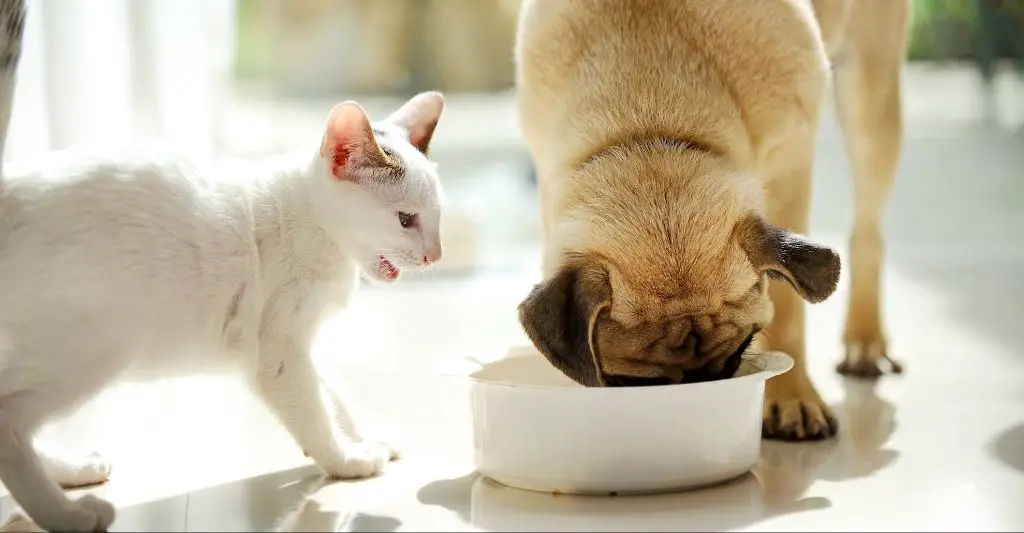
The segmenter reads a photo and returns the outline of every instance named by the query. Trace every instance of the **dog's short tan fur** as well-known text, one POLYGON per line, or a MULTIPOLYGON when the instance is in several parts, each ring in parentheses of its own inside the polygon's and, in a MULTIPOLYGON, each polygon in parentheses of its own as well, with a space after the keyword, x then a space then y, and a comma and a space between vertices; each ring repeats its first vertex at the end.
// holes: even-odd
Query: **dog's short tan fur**
POLYGON ((544 233, 544 279, 520 305, 520 318, 529 337, 553 364, 581 384, 596 386, 698 381, 728 375, 754 332, 766 328, 759 340, 794 356, 795 369, 767 383, 764 435, 777 438, 804 439, 828 437, 837 425, 809 379, 805 364, 803 299, 818 302, 833 294, 840 273, 837 254, 800 236, 807 231, 815 131, 834 68, 833 85, 855 179, 855 219, 851 242, 852 296, 846 325, 846 358, 839 371, 861 375, 877 375, 886 350, 879 310, 879 276, 882 248, 879 221, 892 181, 901 138, 899 73, 907 43, 909 0, 524 0, 516 44, 518 102, 522 131, 538 172, 544 233))

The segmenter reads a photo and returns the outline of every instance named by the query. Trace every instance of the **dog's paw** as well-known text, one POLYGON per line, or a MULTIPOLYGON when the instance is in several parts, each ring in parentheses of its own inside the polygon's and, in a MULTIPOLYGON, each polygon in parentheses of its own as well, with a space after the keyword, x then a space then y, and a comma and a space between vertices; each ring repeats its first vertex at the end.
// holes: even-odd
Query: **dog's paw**
POLYGON ((894 374, 899 374, 903 372, 903 366, 888 356, 885 341, 878 336, 871 339, 860 339, 856 337, 848 337, 845 343, 846 347, 844 360, 837 365, 836 371, 840 374, 847 376, 868 379, 874 379, 883 375, 886 370, 894 374))
POLYGON ((97 453, 92 453, 83 457, 72 458, 59 456, 47 456, 46 469, 51 478, 63 488, 68 489, 90 486, 106 482, 109 478, 112 468, 112 464, 97 453))
POLYGON ((329 477, 336 479, 353 479, 370 477, 378 474, 382 471, 384 466, 391 458, 391 450, 379 443, 367 442, 351 442, 345 444, 342 449, 342 457, 328 465, 324 465, 324 469, 329 477))
POLYGON ((820 397, 810 384, 794 385, 786 381, 774 383, 775 379, 769 381, 767 386, 763 411, 762 437, 770 439, 794 441, 819 440, 834 436, 838 429, 838 422, 828 406, 823 403, 820 397))

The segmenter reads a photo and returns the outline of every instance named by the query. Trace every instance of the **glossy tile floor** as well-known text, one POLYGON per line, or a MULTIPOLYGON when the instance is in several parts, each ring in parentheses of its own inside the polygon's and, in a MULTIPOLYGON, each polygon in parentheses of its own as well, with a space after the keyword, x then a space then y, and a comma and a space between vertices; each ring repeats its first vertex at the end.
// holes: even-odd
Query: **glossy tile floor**
MULTIPOLYGON (((119 505, 118 531, 403 531, 874 530, 1024 530, 1024 240, 1024 140, 964 116, 910 112, 904 160, 887 219, 889 246, 885 307, 893 354, 907 366, 907 374, 871 383, 845 380, 834 374, 847 288, 810 312, 809 343, 816 382, 842 418, 840 438, 813 444, 764 443, 761 460, 752 473, 727 485, 681 494, 606 498, 557 496, 524 492, 491 484, 473 473, 467 390, 460 381, 436 376, 436 365, 450 358, 499 351, 524 340, 515 319, 515 306, 536 279, 536 245, 505 239, 476 246, 505 248, 506 267, 458 273, 441 270, 391 288, 363 290, 349 312, 326 327, 316 351, 325 375, 341 384, 368 420, 398 435, 406 455, 377 478, 354 482, 325 483, 281 428, 234 381, 210 376, 114 388, 74 417, 51 428, 47 435, 77 448, 101 450, 116 462, 110 483, 91 489, 119 505)), ((849 180, 838 134, 831 120, 821 129, 813 233, 846 253, 844 233, 849 223, 849 180)), ((913 107, 940 101, 925 77, 912 80, 913 107)), ((508 225, 532 230, 535 220, 509 220, 508 225)), ((16 508, 8 496, 0 501, 5 516, 16 508)), ((530 212, 532 197, 516 198, 530 212)))

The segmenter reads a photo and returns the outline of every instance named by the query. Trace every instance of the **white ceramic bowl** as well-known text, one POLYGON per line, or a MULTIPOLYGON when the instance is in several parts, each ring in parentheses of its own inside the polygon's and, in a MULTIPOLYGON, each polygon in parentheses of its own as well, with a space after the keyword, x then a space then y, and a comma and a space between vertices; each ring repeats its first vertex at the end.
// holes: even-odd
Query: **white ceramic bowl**
POLYGON ((777 352, 746 356, 736 377, 724 380, 681 385, 620 388, 585 388, 570 381, 531 347, 513 349, 504 358, 491 362, 470 361, 460 368, 445 371, 468 378, 470 384, 476 467, 482 474, 501 484, 536 491, 583 494, 616 494, 665 492, 701 487, 733 479, 749 471, 757 462, 761 446, 762 408, 766 380, 789 370, 793 363, 789 356, 777 352))

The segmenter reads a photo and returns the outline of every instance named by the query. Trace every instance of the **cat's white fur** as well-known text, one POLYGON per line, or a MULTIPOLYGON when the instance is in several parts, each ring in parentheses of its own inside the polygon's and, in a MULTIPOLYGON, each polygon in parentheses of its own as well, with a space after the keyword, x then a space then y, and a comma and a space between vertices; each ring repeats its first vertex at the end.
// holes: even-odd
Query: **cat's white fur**
MULTIPOLYGON (((244 373, 261 399, 301 446, 331 477, 350 478, 374 475, 397 453, 389 444, 361 434, 341 399, 321 381, 310 357, 311 342, 323 318, 350 298, 361 273, 381 281, 393 278, 378 268, 383 256, 396 267, 421 267, 440 259, 439 219, 443 200, 435 168, 424 155, 444 103, 438 92, 418 94, 372 131, 369 120, 357 103, 341 103, 330 112, 322 143, 298 159, 284 159, 274 165, 254 164, 217 174, 168 153, 145 150, 113 155, 55 154, 33 171, 6 172, 0 184, 0 478, 29 516, 44 529, 58 531, 103 531, 113 520, 113 506, 92 496, 70 501, 59 488, 103 482, 111 466, 97 455, 76 459, 39 452, 33 440, 41 425, 76 408, 122 375, 150 376, 228 366, 244 373), (415 223, 402 226, 397 212, 416 214, 415 223)), ((0 2, 0 25, 6 24, 8 42, 0 42, 0 54, 12 48, 11 20, 24 10, 17 0, 0 2)), ((13 65, 0 73, 0 84, 13 78, 13 65)))

